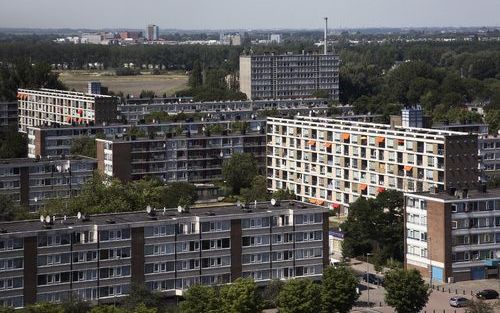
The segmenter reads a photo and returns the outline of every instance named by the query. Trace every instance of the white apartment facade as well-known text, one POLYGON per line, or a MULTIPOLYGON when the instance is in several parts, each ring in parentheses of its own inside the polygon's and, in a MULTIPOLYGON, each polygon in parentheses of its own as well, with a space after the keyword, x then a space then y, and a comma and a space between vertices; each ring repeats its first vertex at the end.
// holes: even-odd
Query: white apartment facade
POLYGON ((348 205, 361 196, 373 197, 387 189, 403 191, 427 191, 431 189, 444 190, 452 186, 463 187, 475 185, 478 179, 477 136, 463 133, 415 128, 392 127, 382 124, 367 123, 312 117, 297 117, 293 119, 279 118, 267 118, 267 172, 268 186, 269 190, 288 189, 294 192, 302 200, 335 209, 341 214, 347 214, 348 205))
POLYGON ((117 98, 103 95, 91 95, 78 92, 66 91, 50 89, 30 90, 26 89, 18 89, 17 97, 18 101, 18 117, 19 131, 26 132, 28 126, 33 126, 74 125, 93 125, 116 120, 117 114, 117 98))

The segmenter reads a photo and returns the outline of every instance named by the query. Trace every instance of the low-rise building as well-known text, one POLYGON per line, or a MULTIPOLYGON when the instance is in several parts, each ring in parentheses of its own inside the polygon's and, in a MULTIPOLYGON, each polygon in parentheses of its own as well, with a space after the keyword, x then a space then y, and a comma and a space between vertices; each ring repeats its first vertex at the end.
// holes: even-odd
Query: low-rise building
POLYGON ((93 95, 77 92, 47 89, 34 90, 22 89, 18 89, 17 99, 18 97, 19 131, 26 132, 28 126, 39 126, 46 125, 50 126, 63 125, 93 125, 112 122, 116 120, 117 116, 117 98, 104 95, 93 95))
POLYGON ((99 171, 106 175, 116 177, 124 181, 135 180, 150 176, 155 176, 166 182, 184 181, 194 183, 204 183, 222 179, 222 163, 234 153, 249 153, 253 154, 262 173, 264 173, 266 144, 265 125, 265 120, 251 120, 249 121, 227 121, 209 122, 175 123, 165 124, 170 128, 159 135, 139 136, 130 135, 112 139, 97 139, 97 155, 99 171))
POLYGON ((483 135, 479 137, 479 146, 480 168, 482 176, 482 180, 485 182, 489 182, 496 179, 500 179, 500 135, 483 135))
POLYGON ((14 159, 0 159, 0 194, 7 195, 22 206, 27 206, 32 213, 38 210, 47 200, 57 198, 68 198, 76 195, 81 188, 84 182, 91 177, 97 166, 97 160, 95 159, 78 156, 63 157, 32 159, 28 158, 14 159))
POLYGON ((288 189, 292 191, 304 201, 308 201, 336 209, 340 209, 339 213, 347 213, 346 208, 360 196, 373 197, 386 189, 405 191, 427 191, 431 189, 444 190, 450 187, 472 188, 478 181, 477 135, 463 133, 420 128, 394 127, 385 124, 365 123, 326 118, 298 116, 294 118, 267 118, 267 170, 268 188, 274 191, 280 189, 288 189))
POLYGON ((405 193, 405 267, 417 269, 432 281, 443 282, 452 282, 500 277, 500 188, 488 190, 483 186, 480 190, 470 189, 456 190, 452 188, 449 192, 431 193, 405 193))
POLYGON ((204 208, 185 210, 170 210, 109 214, 91 216, 59 218, 45 217, 45 221, 0 222, 0 280, 4 287, 0 289, 0 304, 17 308, 38 302, 60 302, 72 296, 94 303, 113 303, 128 295, 132 284, 142 284, 149 290, 169 296, 182 295, 184 291, 194 284, 217 285, 229 283, 240 277, 252 277, 260 286, 274 279, 285 280, 298 277, 304 277, 319 280, 328 261, 328 211, 323 208, 293 201, 284 201, 279 204, 257 203, 246 208, 234 205, 216 208, 204 208))

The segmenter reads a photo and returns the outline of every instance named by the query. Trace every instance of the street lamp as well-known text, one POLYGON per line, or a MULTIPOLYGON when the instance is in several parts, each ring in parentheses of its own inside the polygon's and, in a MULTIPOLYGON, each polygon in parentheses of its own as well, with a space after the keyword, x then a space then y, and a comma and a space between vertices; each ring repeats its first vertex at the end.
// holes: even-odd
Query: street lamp
POLYGON ((371 307, 370 300, 370 292, 369 294, 370 289, 370 285, 369 280, 370 275, 369 268, 368 257, 374 255, 371 253, 366 253, 366 259, 367 269, 366 274, 367 292, 367 303, 369 307, 371 307))

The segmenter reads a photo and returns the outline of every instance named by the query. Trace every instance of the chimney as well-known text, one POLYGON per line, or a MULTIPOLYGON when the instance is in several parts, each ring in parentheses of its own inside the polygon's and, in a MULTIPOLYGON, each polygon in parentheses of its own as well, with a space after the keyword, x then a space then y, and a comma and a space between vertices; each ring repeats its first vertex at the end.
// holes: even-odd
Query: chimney
POLYGON ((327 38, 328 22, 328 17, 324 17, 325 22, 324 39, 324 53, 326 56, 327 52, 327 38))

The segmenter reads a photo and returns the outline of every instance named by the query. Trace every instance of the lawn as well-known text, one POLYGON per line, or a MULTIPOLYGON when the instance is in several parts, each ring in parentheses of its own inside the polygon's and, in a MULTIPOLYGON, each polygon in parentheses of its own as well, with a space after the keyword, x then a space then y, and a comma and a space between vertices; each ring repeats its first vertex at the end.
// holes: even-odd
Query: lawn
POLYGON ((164 94, 172 95, 177 91, 187 87, 188 76, 181 72, 173 72, 161 75, 152 75, 148 73, 144 73, 136 76, 115 76, 112 72, 98 71, 62 71, 59 76, 61 80, 70 90, 74 89, 77 91, 86 92, 88 81, 100 81, 102 85, 108 87, 110 91, 117 93, 121 91, 126 95, 128 94, 138 96, 142 90, 153 90, 156 94, 160 96, 164 94))

